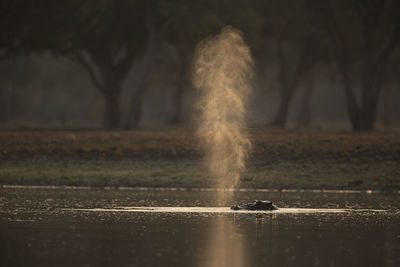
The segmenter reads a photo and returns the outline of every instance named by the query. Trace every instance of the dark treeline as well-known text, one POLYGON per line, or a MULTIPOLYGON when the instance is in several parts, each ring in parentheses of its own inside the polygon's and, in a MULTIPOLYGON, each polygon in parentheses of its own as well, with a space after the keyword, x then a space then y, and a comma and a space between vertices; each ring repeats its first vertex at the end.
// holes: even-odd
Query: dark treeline
MULTIPOLYGON (((256 72, 254 83, 258 96, 276 87, 280 101, 272 112, 259 99, 255 99, 250 110, 259 118, 265 112, 273 113, 271 118, 265 114, 265 119, 254 119, 256 123, 284 127, 288 124, 290 110, 297 104, 296 126, 305 127, 310 125, 312 118, 313 99, 329 90, 340 90, 344 100, 328 99, 323 105, 334 105, 339 115, 345 113, 353 131, 373 130, 377 125, 379 105, 383 124, 389 128, 394 120, 396 96, 399 92, 400 78, 400 1, 392 0, 251 0, 191 0, 58 0, 0 0, 0 72, 0 123, 6 124, 15 119, 29 100, 34 102, 37 95, 26 95, 23 88, 32 87, 31 81, 40 76, 43 81, 35 86, 49 89, 40 92, 53 97, 45 98, 47 103, 39 103, 58 113, 60 124, 65 125, 68 116, 61 110, 57 111, 54 88, 64 88, 77 99, 102 99, 103 127, 135 129, 139 127, 145 111, 168 101, 168 115, 163 114, 166 124, 181 124, 187 112, 187 106, 193 104, 191 80, 193 54, 197 43, 208 36, 219 32, 222 27, 230 25, 241 30, 252 52, 256 72), (61 60, 63 66, 48 64, 52 59, 61 60), (57 68, 65 73, 63 77, 57 76, 57 68), (32 65, 20 63, 29 60, 36 63, 32 65), (170 96, 166 99, 163 90, 168 90, 170 96), (153 100, 145 100, 150 93, 153 100), (92 90, 97 90, 98 95, 94 96, 92 90), (84 70, 86 79, 81 75, 84 70)), ((89 113, 87 100, 69 102, 66 109, 89 113)))

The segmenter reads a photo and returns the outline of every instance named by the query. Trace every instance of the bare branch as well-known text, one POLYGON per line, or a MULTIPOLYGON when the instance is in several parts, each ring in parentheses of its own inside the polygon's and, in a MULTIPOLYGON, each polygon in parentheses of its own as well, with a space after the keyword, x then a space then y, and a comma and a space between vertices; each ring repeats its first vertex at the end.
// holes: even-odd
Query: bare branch
MULTIPOLYGON (((381 49, 376 53, 376 57, 374 58, 374 62, 376 62, 376 64, 383 64, 384 62, 399 45, 400 41, 400 25, 397 21, 397 18, 394 18, 393 24, 392 27, 394 27, 389 38, 387 38, 387 42, 383 45, 381 49)), ((391 5, 387 5, 387 9, 391 10, 389 9, 396 8, 391 5)), ((395 3, 391 2, 388 3, 395 5, 395 3)))
MULTIPOLYGON (((342 79, 344 86, 345 92, 347 96, 348 102, 348 109, 353 109, 357 110, 359 109, 348 72, 348 60, 349 62, 348 53, 348 49, 344 35, 341 29, 332 12, 329 12, 331 7, 326 7, 325 5, 320 7, 323 21, 330 37, 333 41, 335 53, 339 62, 339 70, 341 73, 342 79)), ((356 113, 350 112, 354 115, 356 113)), ((352 119, 355 120, 355 118, 352 119)))
POLYGON ((94 85, 102 92, 105 90, 103 85, 100 80, 97 76, 94 68, 87 60, 82 54, 77 51, 73 51, 70 53, 66 55, 68 55, 67 57, 73 61, 76 62, 82 66, 88 73, 94 85))
POLYGON ((121 79, 125 77, 129 71, 134 61, 134 59, 137 53, 135 47, 130 47, 126 48, 126 53, 125 57, 118 62, 115 67, 115 74, 121 79))
POLYGON ((377 55, 375 59, 376 64, 381 65, 384 63, 391 54, 398 46, 400 42, 400 28, 398 28, 392 33, 391 37, 387 43, 381 50, 377 55))

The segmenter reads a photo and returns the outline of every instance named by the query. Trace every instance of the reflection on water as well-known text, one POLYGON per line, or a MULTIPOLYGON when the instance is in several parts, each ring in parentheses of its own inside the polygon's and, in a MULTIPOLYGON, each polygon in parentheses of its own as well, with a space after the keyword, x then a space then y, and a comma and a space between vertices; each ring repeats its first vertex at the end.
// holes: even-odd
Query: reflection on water
POLYGON ((134 192, 100 191, 32 190, 0 190, 0 250, 1 266, 212 266, 357 266, 400 266, 400 200, 397 195, 328 195, 307 193, 265 194, 244 193, 237 195, 235 203, 223 203, 224 206, 246 203, 254 199, 270 199, 282 207, 300 207, 389 209, 386 213, 370 212, 318 214, 277 214, 271 215, 237 214, 109 212, 65 211, 61 208, 111 208, 121 206, 214 206, 217 198, 213 193, 197 192, 134 192))
POLYGON ((215 267, 228 266, 237 267, 246 266, 248 261, 246 260, 247 252, 243 244, 243 234, 239 232, 234 220, 227 220, 221 217, 217 217, 210 226, 208 233, 209 236, 204 255, 201 262, 200 267, 215 267))

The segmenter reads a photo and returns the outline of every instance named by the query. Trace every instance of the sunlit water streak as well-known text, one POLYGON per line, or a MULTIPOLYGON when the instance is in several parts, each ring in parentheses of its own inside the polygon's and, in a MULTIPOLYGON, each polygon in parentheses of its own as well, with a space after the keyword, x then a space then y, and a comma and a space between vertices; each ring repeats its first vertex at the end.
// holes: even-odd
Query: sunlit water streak
POLYGON ((385 210, 371 209, 337 209, 307 208, 281 208, 277 210, 266 211, 262 210, 233 210, 228 207, 148 207, 144 206, 142 207, 138 206, 136 207, 126 207, 104 208, 92 208, 86 209, 80 208, 76 208, 62 209, 65 211, 81 211, 104 212, 130 212, 153 213, 217 213, 224 214, 228 213, 237 214, 305 214, 328 213, 345 213, 356 212, 360 213, 369 212, 385 212, 385 210))
POLYGON ((245 105, 250 91, 249 80, 252 75, 252 61, 250 50, 243 40, 241 32, 231 27, 224 27, 219 35, 205 39, 197 46, 195 63, 194 84, 199 90, 201 96, 199 102, 200 114, 198 124, 198 132, 204 152, 206 164, 210 175, 216 179, 216 187, 222 189, 230 189, 235 188, 245 167, 245 162, 250 146, 250 142, 246 135, 245 129, 246 125, 245 120, 246 116, 245 105))

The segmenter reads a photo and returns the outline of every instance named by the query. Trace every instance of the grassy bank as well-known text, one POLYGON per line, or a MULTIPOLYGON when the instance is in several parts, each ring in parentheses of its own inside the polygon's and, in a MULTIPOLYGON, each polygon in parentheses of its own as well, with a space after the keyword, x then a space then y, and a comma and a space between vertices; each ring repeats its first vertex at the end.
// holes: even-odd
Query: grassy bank
MULTIPOLYGON (((212 177, 208 177, 203 165, 201 152, 195 136, 190 130, 173 129, 160 131, 8 131, 0 132, 0 184, 39 185, 79 185, 102 186, 153 186, 212 187, 214 183, 212 177)), ((248 161, 248 168, 243 175, 240 186, 255 188, 306 188, 349 189, 400 189, 400 138, 398 133, 371 133, 367 134, 312 132, 287 132, 258 129, 252 129, 249 135, 254 145, 248 161)))

